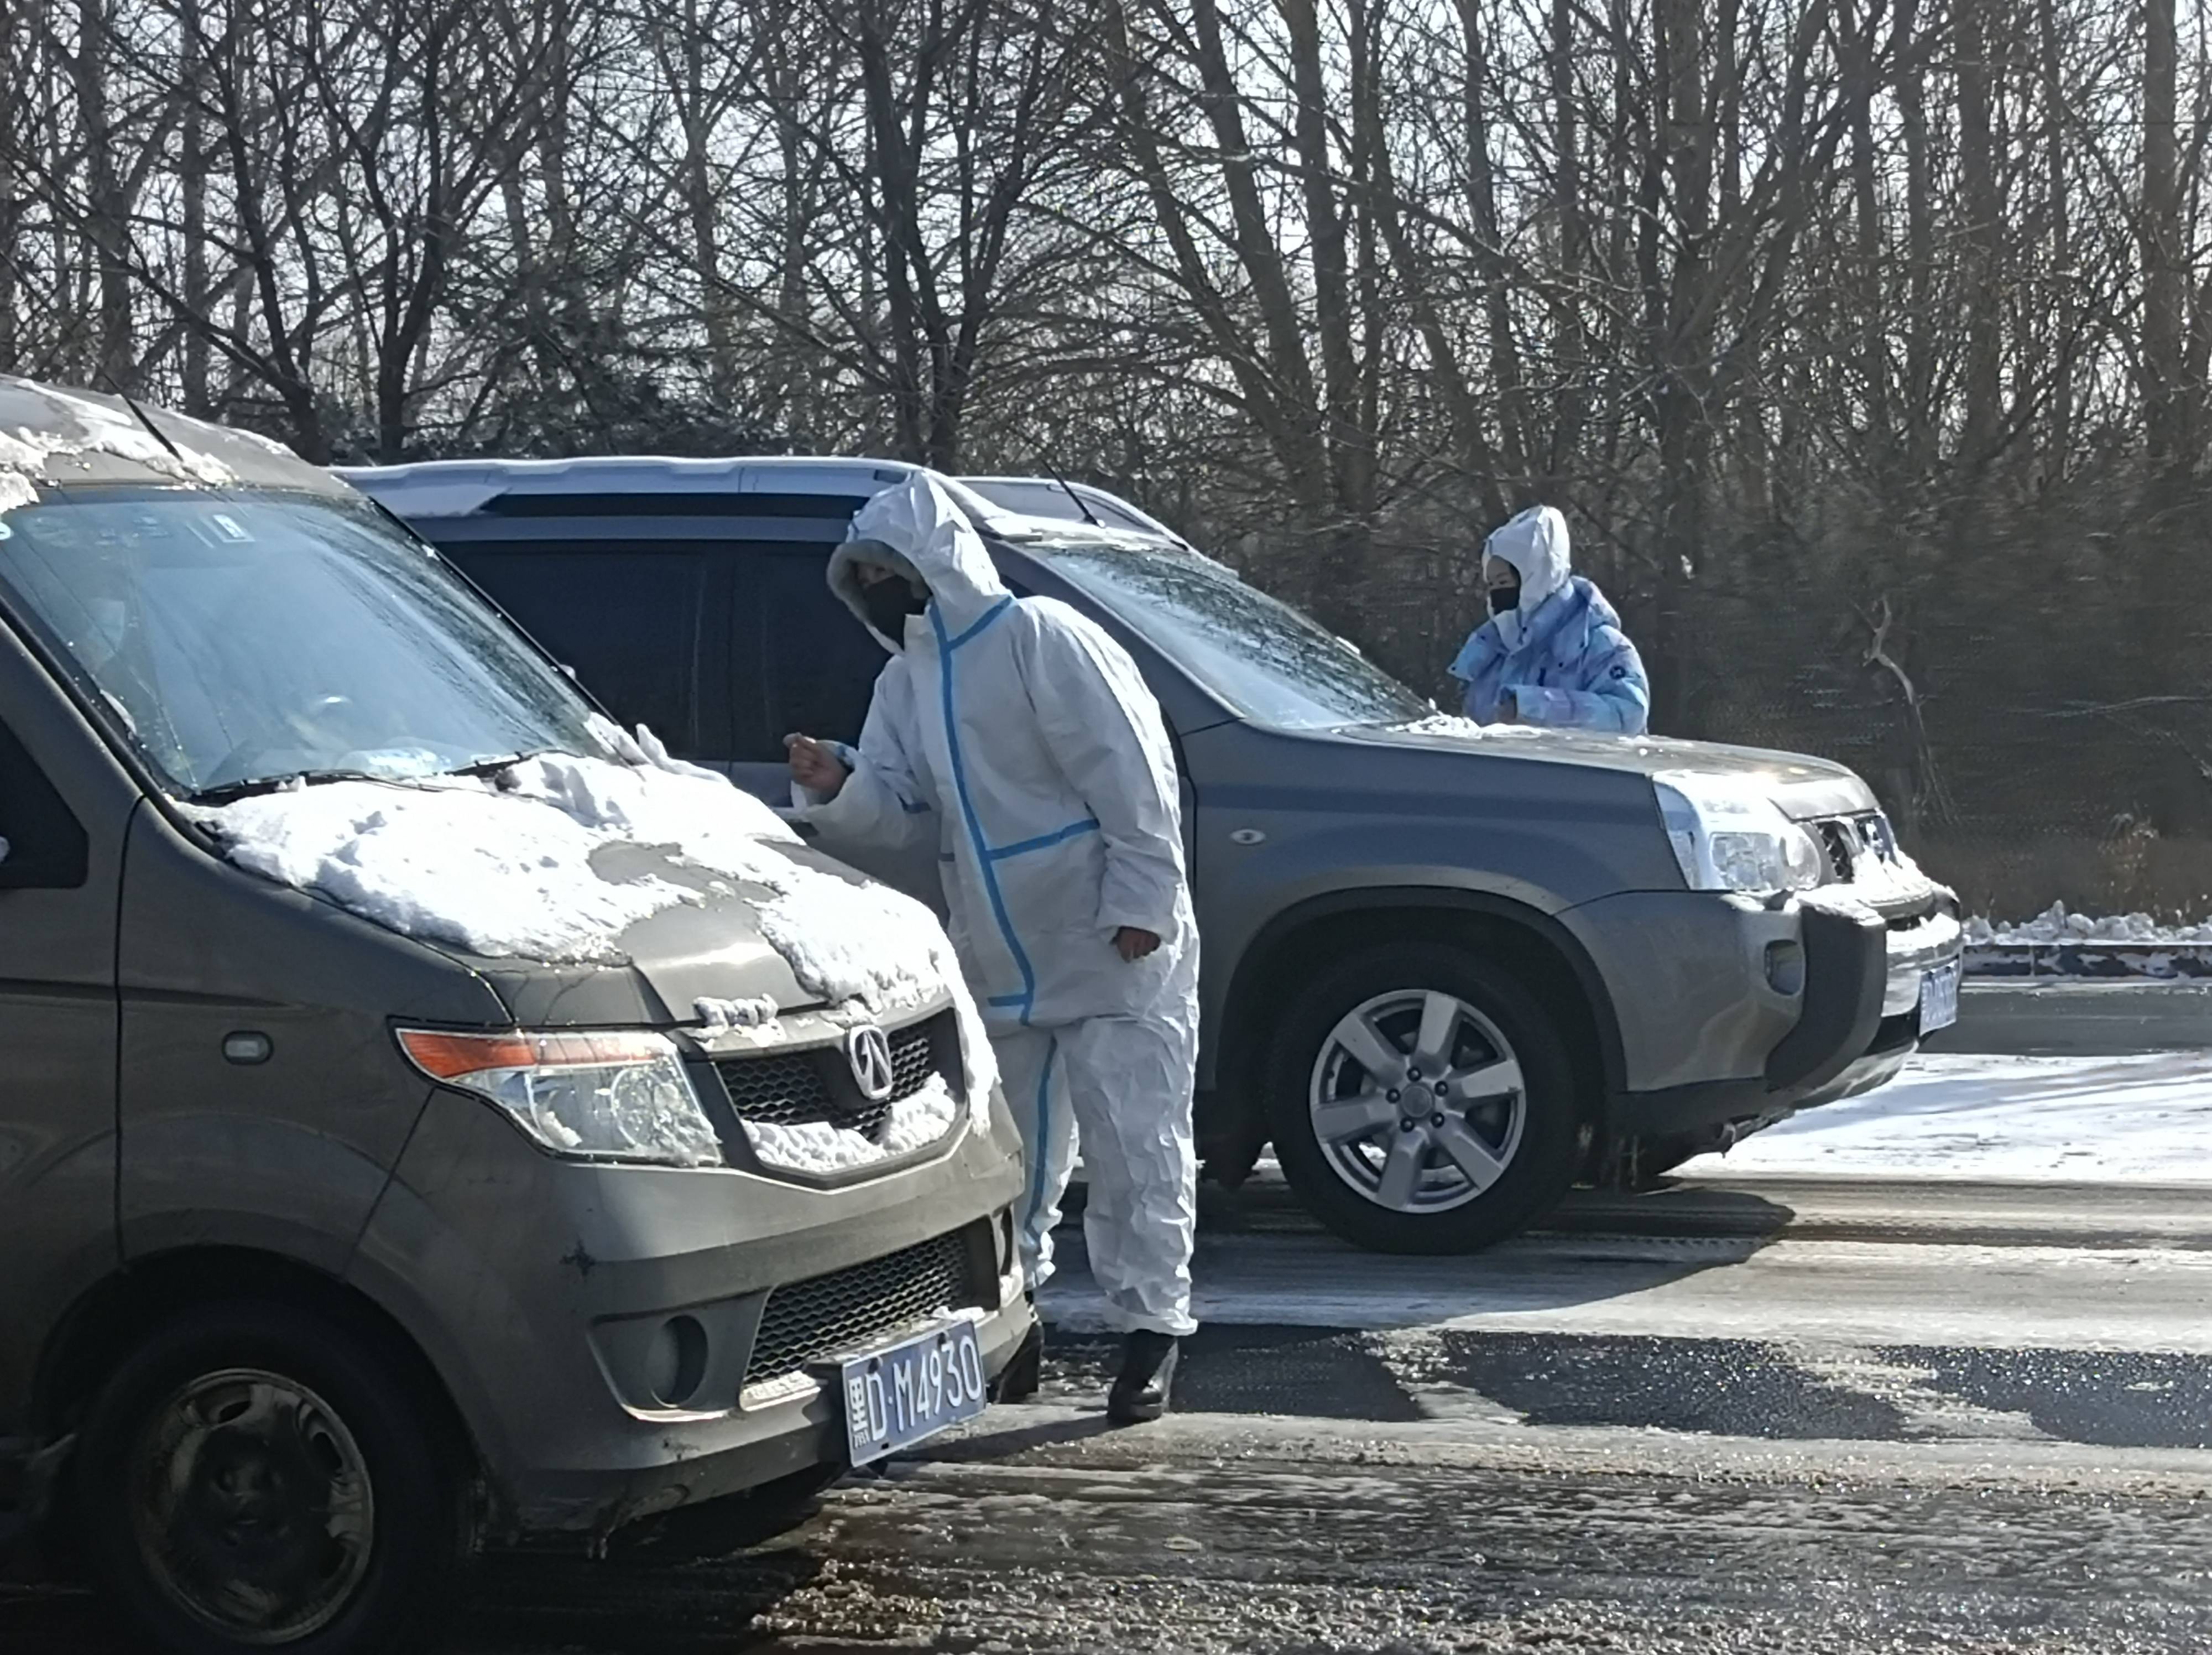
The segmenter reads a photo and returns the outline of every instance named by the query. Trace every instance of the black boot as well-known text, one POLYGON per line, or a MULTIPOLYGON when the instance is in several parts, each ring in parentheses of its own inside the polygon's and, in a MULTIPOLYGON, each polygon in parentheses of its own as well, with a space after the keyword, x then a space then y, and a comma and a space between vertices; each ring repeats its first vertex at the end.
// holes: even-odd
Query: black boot
POLYGON ((1000 1402, 1021 1402, 1031 1400, 1038 1390, 1041 1378, 1042 1328, 1033 1325, 1024 1340, 999 1378, 993 1390, 992 1400, 1000 1402))
POLYGON ((1109 1390, 1107 1403, 1108 1419, 1116 1425, 1158 1421, 1168 1409, 1178 1353, 1178 1342, 1173 1336, 1152 1331, 1134 1331, 1124 1337, 1121 1367, 1109 1390))

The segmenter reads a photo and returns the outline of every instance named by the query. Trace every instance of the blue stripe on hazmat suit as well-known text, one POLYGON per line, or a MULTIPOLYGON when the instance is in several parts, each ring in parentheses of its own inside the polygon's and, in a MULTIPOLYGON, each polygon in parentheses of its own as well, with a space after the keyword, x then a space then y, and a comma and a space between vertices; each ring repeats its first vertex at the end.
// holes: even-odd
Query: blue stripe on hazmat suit
POLYGON ((851 773, 833 800, 796 789, 796 800, 828 849, 935 842, 950 916, 949 931, 988 1024, 1028 1158, 1029 1184, 1018 1215, 1024 1263, 1037 1284, 1052 1271, 1051 1235, 1080 1138, 1088 1182, 1085 1232, 1091 1270, 1121 1329, 1188 1334, 1196 1168, 1191 1104, 1198 1026, 1198 937, 1186 879, 1178 775, 1160 709, 1127 653, 1096 624, 1058 599, 1011 597, 959 507, 936 478, 920 474, 864 506, 830 563, 830 584, 867 624, 856 565, 869 562, 919 576, 931 598, 897 641, 874 632, 890 652, 857 745, 840 751, 851 773), (1113 943, 1123 927, 1156 933, 1162 944, 1149 958, 1125 962, 1113 943))
POLYGON ((1448 670, 1465 685, 1464 709, 1468 715, 1482 723, 1498 722, 1505 693, 1511 691, 1519 721, 1533 726, 1641 735, 1647 727, 1650 691, 1643 662, 1611 605, 1591 581, 1571 572, 1568 532, 1564 518, 1553 508, 1539 507, 1522 513, 1493 532, 1486 544, 1484 556, 1498 557, 1517 569, 1522 581, 1519 607, 1498 612, 1473 632, 1448 670))

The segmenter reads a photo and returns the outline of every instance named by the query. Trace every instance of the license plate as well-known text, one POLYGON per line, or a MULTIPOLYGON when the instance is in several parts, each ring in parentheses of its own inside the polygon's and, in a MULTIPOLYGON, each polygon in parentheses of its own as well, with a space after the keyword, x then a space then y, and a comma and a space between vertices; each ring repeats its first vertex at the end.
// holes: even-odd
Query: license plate
POLYGON ((973 1322, 953 1321, 883 1350, 843 1361, 842 1373, 849 1455, 853 1464, 865 1464, 981 1413, 985 1405, 985 1373, 973 1322))
POLYGON ((1924 975, 1919 1001, 1919 1032, 1923 1037, 1957 1023, 1959 1016, 1962 964, 1955 963, 1924 975))

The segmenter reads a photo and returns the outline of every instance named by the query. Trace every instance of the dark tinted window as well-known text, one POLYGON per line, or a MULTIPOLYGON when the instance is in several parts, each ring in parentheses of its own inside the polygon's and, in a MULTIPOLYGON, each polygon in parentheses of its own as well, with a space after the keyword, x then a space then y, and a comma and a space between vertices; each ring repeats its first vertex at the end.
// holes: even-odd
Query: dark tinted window
POLYGON ((746 703, 761 706, 767 716, 748 744, 757 749, 732 755, 738 759, 769 760, 782 757, 781 735, 793 730, 848 742, 858 738, 875 683, 887 659, 884 648, 826 586, 829 548, 818 545, 762 547, 741 575, 740 609, 757 602, 763 627, 758 672, 749 675, 741 653, 738 663, 740 729, 747 728, 746 703))
POLYGON ((448 545, 447 554, 627 727, 646 723, 681 758, 720 758, 704 750, 720 733, 702 687, 711 670, 704 659, 710 558, 704 550, 478 545, 448 545))
POLYGON ((50 782, 6 726, 0 726, 0 842, 4 842, 4 853, 0 853, 0 888, 74 888, 86 882, 88 843, 82 829, 50 782))

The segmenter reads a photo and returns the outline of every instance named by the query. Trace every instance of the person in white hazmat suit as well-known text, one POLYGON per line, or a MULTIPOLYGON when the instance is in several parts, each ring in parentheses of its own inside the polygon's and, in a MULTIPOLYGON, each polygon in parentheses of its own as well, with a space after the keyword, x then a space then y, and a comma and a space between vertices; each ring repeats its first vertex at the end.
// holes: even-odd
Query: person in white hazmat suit
POLYGON ((1117 1422, 1156 1418, 1167 1408, 1179 1338, 1194 1330, 1190 1305, 1197 1169, 1191 1106, 1198 1027, 1198 940, 1186 877, 1177 774, 1160 709, 1125 650, 1092 621, 1057 599, 1012 597, 966 518, 939 481, 920 474, 862 508, 829 567, 830 584, 890 651, 856 747, 788 736, 795 800, 827 849, 935 840, 957 952, 986 1019, 1027 1153, 1027 1190, 1018 1214, 1021 1252, 1033 1285, 1051 1274, 1051 1236, 1079 1138, 1089 1185, 1084 1228, 1092 1271, 1125 1339, 1107 1410, 1117 1422))

